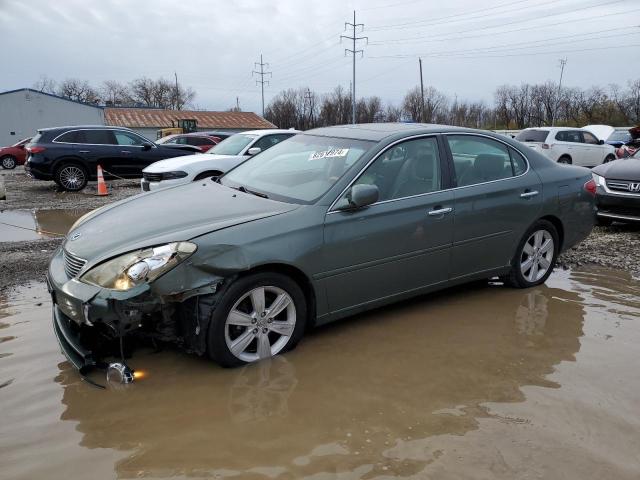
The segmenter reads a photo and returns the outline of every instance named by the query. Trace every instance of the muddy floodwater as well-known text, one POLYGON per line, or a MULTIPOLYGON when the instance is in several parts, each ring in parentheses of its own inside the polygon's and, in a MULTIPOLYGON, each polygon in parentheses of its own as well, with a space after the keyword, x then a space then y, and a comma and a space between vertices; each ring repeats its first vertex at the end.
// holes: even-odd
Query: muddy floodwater
POLYGON ((111 478, 368 479, 409 478, 460 479, 639 479, 640 471, 640 284, 624 272, 601 269, 584 271, 556 271, 545 286, 525 291, 495 286, 467 286, 358 316, 310 333, 295 350, 272 360, 238 369, 224 370, 209 362, 174 351, 138 352, 130 362, 144 376, 125 388, 98 389, 81 380, 59 352, 51 327, 50 304, 44 285, 35 282, 0 300, 0 479, 107 479, 111 478))

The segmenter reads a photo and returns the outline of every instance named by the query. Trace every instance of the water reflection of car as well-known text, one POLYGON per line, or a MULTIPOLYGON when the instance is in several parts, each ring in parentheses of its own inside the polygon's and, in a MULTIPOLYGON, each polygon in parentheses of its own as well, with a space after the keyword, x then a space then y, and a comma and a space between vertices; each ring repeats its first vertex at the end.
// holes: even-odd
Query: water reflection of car
POLYGON ((25 148, 31 139, 32 138, 26 138, 8 147, 0 147, 0 164, 3 169, 12 169, 19 165, 24 165, 26 158, 26 152, 25 148))
POLYGON ((640 222, 640 149, 632 157, 616 160, 592 169, 592 174, 597 186, 596 196, 598 223, 602 225, 609 225, 614 222, 631 223, 640 222))
POLYGON ((326 323, 372 308, 459 283, 499 276, 510 286, 525 288, 546 282, 559 253, 588 236, 595 220, 595 185, 587 168, 560 166, 516 141, 486 132, 452 127, 397 124, 377 124, 317 129, 294 136, 242 164, 220 178, 130 198, 95 211, 78 221, 50 262, 48 277, 54 301, 55 327, 63 350, 78 367, 97 361, 92 350, 107 344, 107 338, 126 337, 138 330, 180 343, 189 351, 206 354, 224 366, 234 366, 270 357, 295 346, 308 326, 326 323), (95 344, 82 343, 92 335, 100 335, 95 344))
POLYGON ((144 169, 141 184, 142 192, 184 184, 214 176, 220 176, 252 156, 266 150, 299 132, 294 130, 265 129, 239 133, 231 136, 216 145, 203 155, 184 156, 181 160, 171 159, 157 162, 144 169))
MULTIPOLYGON (((445 434, 460 436, 478 428, 478 421, 487 420, 487 403, 497 402, 509 408, 526 399, 526 386, 557 387, 550 375, 563 365, 570 368, 581 345, 585 300, 567 288, 539 287, 524 291, 476 285, 362 315, 357 322, 346 322, 318 330, 299 355, 286 355, 236 369, 219 369, 172 351, 139 354, 136 365, 146 374, 137 386, 121 391, 96 389, 81 381, 67 363, 60 363, 58 376, 61 420, 81 437, 73 439, 84 448, 65 452, 67 463, 87 455, 85 450, 114 449, 121 454, 107 457, 106 472, 119 478, 151 477, 176 476, 187 478, 224 476, 233 471, 236 478, 253 478, 260 467, 263 472, 289 471, 275 478, 325 478, 328 468, 378 464, 379 478, 406 471, 406 455, 399 459, 387 454, 397 438, 432 439, 445 434), (463 404, 462 416, 431 414, 463 404), (246 451, 248 438, 252 446, 251 454, 238 454, 246 451), (344 451, 325 448, 340 443, 344 451)), ((98 478, 103 470, 96 467, 98 478)))

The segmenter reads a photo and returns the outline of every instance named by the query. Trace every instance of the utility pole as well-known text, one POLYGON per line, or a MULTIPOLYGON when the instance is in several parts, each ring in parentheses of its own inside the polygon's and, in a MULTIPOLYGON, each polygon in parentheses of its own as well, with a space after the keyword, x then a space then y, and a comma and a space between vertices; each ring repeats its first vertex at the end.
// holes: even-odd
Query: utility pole
POLYGON ((175 109, 178 110, 179 95, 178 80, 177 76, 177 72, 174 71, 175 81, 175 109))
POLYGON ((264 107, 264 88, 265 82, 268 86, 269 82, 264 80, 265 75, 271 76, 273 72, 268 72, 264 70, 265 67, 269 69, 269 64, 263 62, 263 58, 261 53, 260 58, 260 62, 254 62, 254 68, 260 67, 260 71, 253 70, 251 75, 256 74, 260 76, 260 80, 256 80, 256 85, 259 84, 261 85, 262 105, 262 116, 264 117, 265 108, 264 107))
POLYGON ((562 84, 563 74, 565 66, 567 62, 567 58, 563 58, 565 59, 560 59, 560 68, 561 70, 559 83, 556 101, 555 103, 551 121, 551 126, 554 126, 556 118, 558 106, 560 99, 562 84))
POLYGON ((425 110, 424 93, 423 80, 422 61, 420 57, 419 59, 420 80, 421 98, 421 122, 424 123, 425 121, 424 108, 425 110))
POLYGON ((312 94, 309 88, 308 87, 304 94, 305 100, 305 109, 308 101, 309 114, 308 123, 305 129, 305 130, 311 128, 312 128, 313 116, 313 99, 312 94))
POLYGON ((364 24, 360 24, 356 23, 356 12, 354 9, 353 16, 353 23, 349 22, 345 22, 345 31, 347 31, 347 27, 352 27, 352 36, 341 35, 340 40, 344 39, 353 41, 353 49, 345 49, 345 55, 351 53, 353 57, 353 68, 352 91, 352 123, 356 124, 356 56, 359 52, 363 57, 363 50, 356 50, 356 42, 360 40, 365 40, 368 44, 368 37, 356 37, 356 28, 361 27, 364 31, 364 24))

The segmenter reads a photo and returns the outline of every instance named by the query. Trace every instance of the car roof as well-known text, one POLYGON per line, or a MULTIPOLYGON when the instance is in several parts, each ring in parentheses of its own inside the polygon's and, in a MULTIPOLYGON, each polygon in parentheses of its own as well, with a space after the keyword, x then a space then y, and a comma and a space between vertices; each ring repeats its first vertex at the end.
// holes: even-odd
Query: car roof
MULTIPOLYGON (((388 137, 397 136, 401 137, 410 134, 437 133, 450 132, 479 132, 476 130, 467 128, 436 124, 408 123, 396 122, 398 123, 378 123, 347 125, 324 127, 309 130, 303 133, 311 135, 354 139, 359 140, 380 141, 388 137)), ((488 132, 498 136, 492 132, 488 132)))
POLYGON ((43 128, 39 128, 37 132, 43 132, 62 131, 66 130, 89 129, 115 130, 123 130, 133 132, 131 129, 124 127, 111 126, 99 125, 73 125, 69 126, 51 127, 43 128))
POLYGON ((293 134, 301 133, 301 131, 293 129, 261 129, 257 130, 251 130, 247 131, 237 132, 235 133, 255 135, 260 136, 271 134, 282 134, 286 133, 293 134))

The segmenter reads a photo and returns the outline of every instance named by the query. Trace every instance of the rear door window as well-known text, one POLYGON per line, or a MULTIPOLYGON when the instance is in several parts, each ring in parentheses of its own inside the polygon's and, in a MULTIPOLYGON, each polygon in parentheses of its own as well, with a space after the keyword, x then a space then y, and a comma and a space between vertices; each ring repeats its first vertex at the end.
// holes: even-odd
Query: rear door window
POLYGON ((508 178, 515 176, 521 171, 526 171, 526 162, 523 158, 517 159, 517 153, 498 141, 484 137, 469 135, 450 135, 446 137, 453 157, 454 167, 458 186, 468 186, 508 178), (512 156, 517 160, 512 163, 512 156))
POLYGON ((579 131, 574 131, 568 130, 566 131, 560 131, 556 133, 555 139, 559 141, 569 142, 576 143, 583 143, 581 132, 579 131))
POLYGON ((117 143, 114 135, 111 130, 85 130, 81 132, 84 134, 84 141, 80 143, 100 145, 114 145, 117 143))

